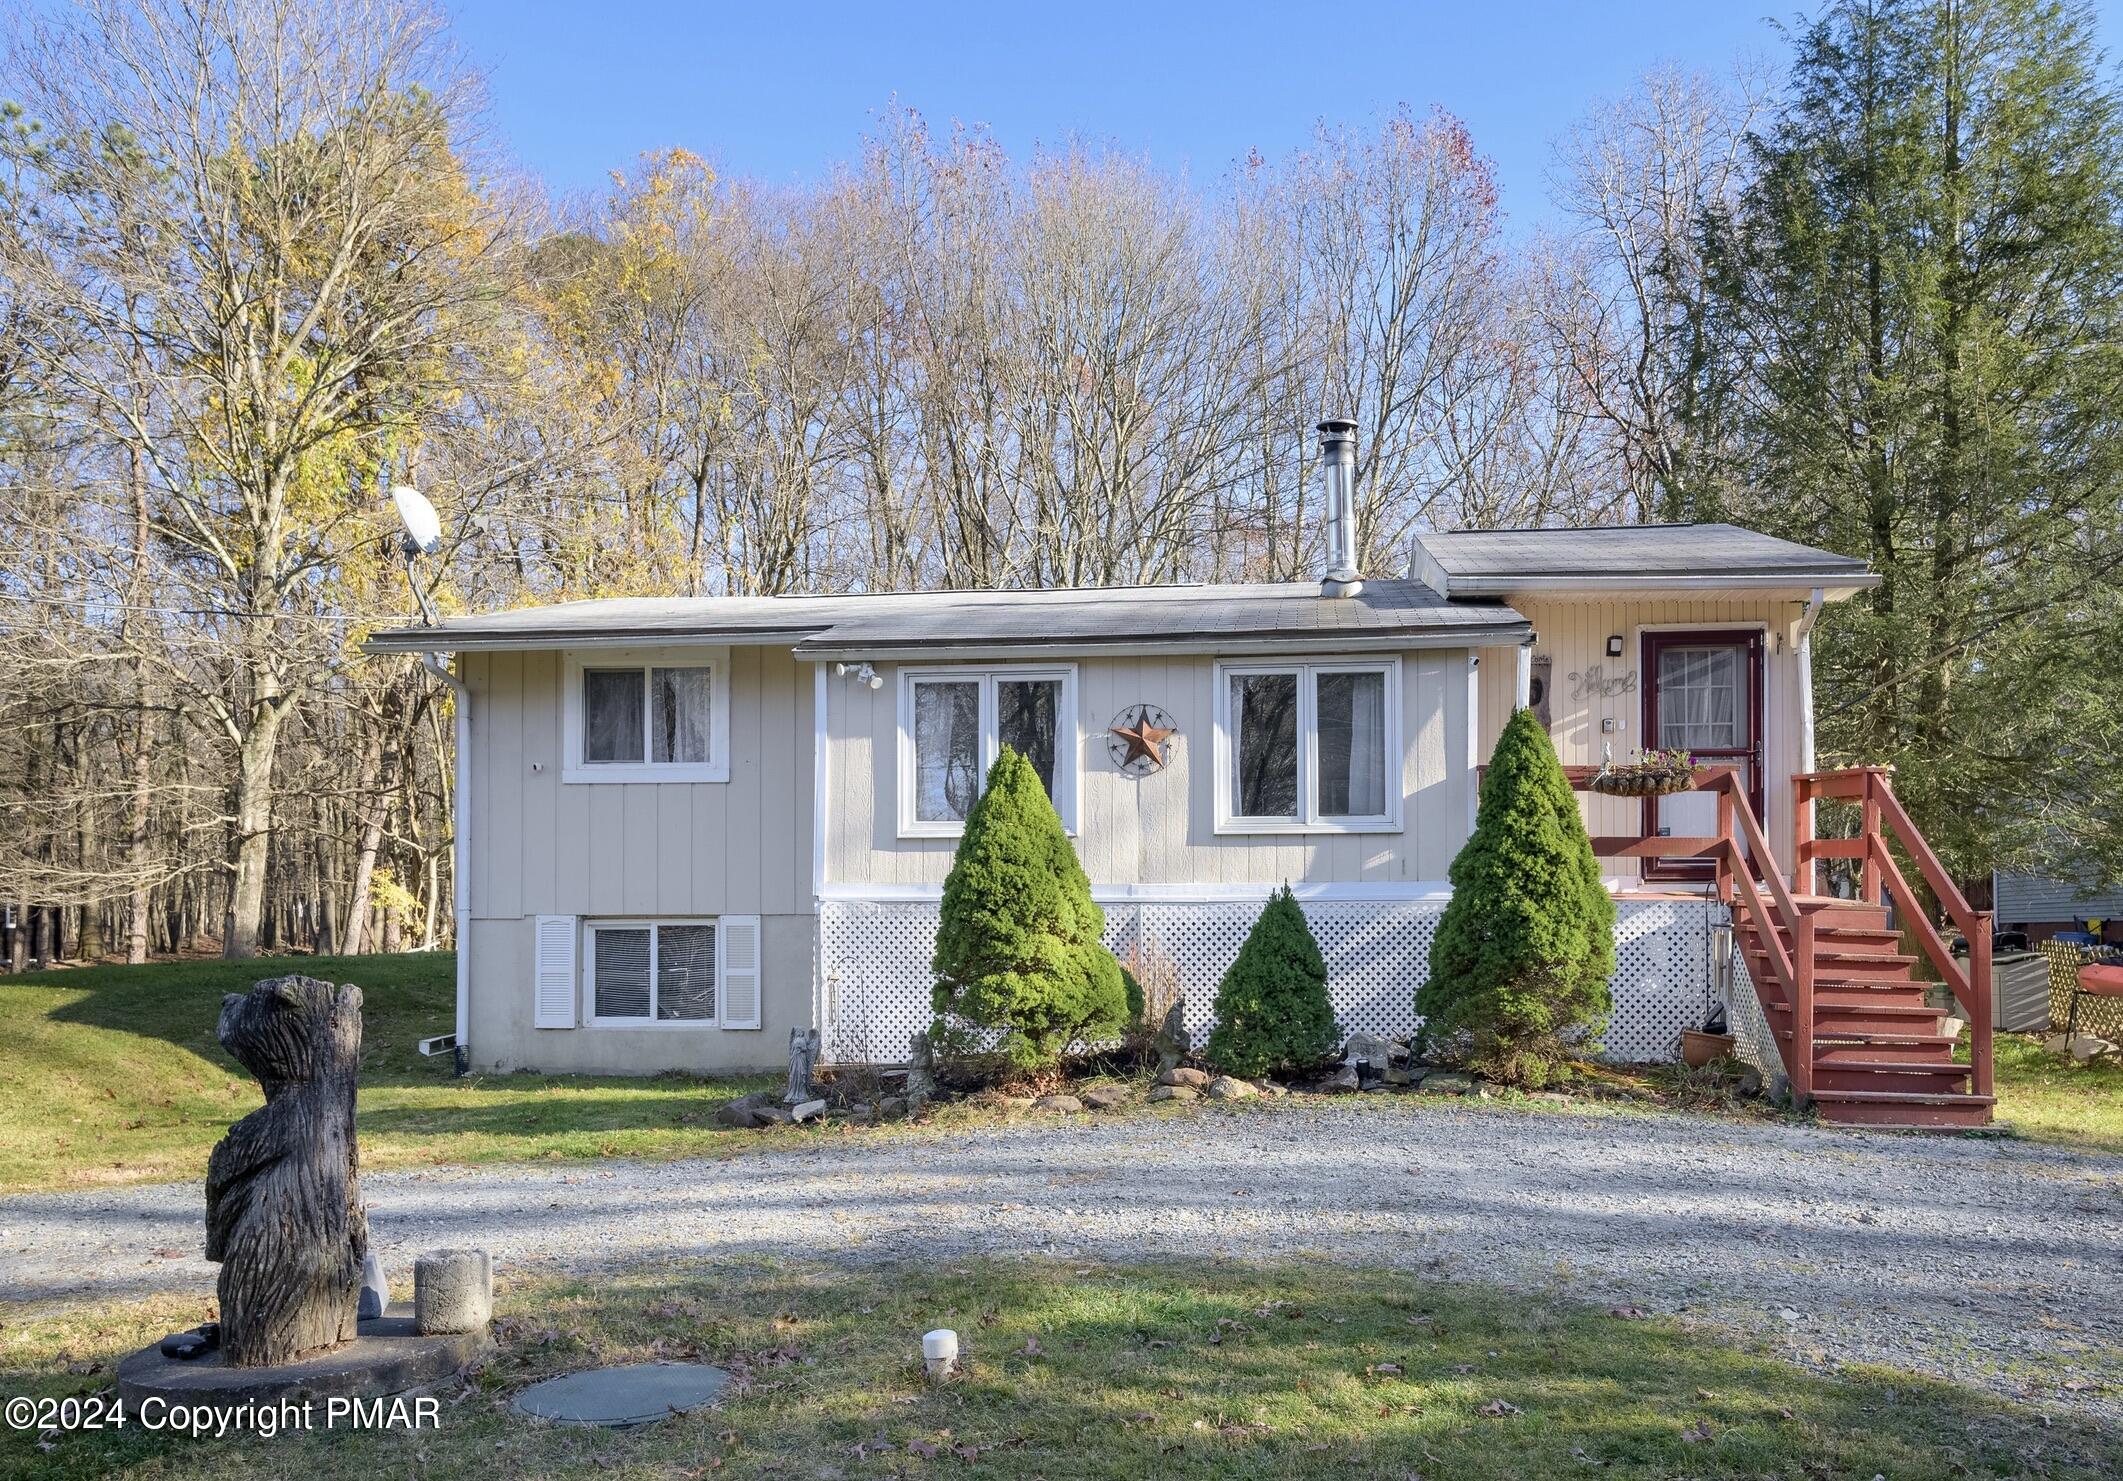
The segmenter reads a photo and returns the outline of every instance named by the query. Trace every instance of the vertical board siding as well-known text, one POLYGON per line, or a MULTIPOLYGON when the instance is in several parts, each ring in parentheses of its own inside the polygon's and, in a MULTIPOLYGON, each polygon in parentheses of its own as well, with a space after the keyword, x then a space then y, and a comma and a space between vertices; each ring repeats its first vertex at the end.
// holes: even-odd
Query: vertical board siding
MULTIPOLYGON (((1227 884, 1438 881, 1464 838, 1468 779, 1463 750, 1451 742, 1465 724, 1464 650, 1401 655, 1403 831, 1391 834, 1219 835, 1214 830, 1214 660, 1206 657, 1109 657, 1077 661, 1079 792, 1077 850, 1090 877, 1098 884, 1227 884), (1134 780, 1114 769, 1106 747, 1106 729, 1120 712, 1143 701, 1170 713, 1181 733, 1165 770, 1134 780)), ((826 879, 833 884, 940 885, 955 853, 955 840, 898 838, 898 671, 880 664, 886 683, 878 691, 833 675, 827 681, 830 811, 827 821, 826 879)))
POLYGON ((559 652, 466 654, 467 681, 472 687, 472 913, 476 919, 511 920, 536 915, 811 914, 811 672, 786 650, 737 647, 729 667, 731 776, 727 783, 562 783, 562 664, 559 652))
MULTIPOLYGON (((1538 635, 1534 653, 1551 657, 1551 734, 1565 765, 1598 765, 1606 742, 1617 760, 1624 760, 1650 740, 1642 733, 1644 671, 1641 647, 1642 632, 1656 628, 1754 628, 1764 630, 1764 830, 1786 871, 1792 862, 1791 775, 1797 768, 1801 696, 1792 642, 1803 601, 1769 596, 1711 600, 1636 597, 1592 600, 1520 596, 1509 603, 1531 621, 1538 635), (1611 695, 1592 693, 1572 698, 1579 686, 1570 676, 1585 673, 1596 664, 1609 680, 1634 671, 1638 687, 1611 695), (1625 638, 1624 655, 1609 659, 1604 646, 1611 633, 1625 638), (1612 734, 1600 728, 1609 716, 1618 722, 1612 734)), ((1485 762, 1512 710, 1516 689, 1515 649, 1480 650, 1480 723, 1476 752, 1485 762)), ((1589 831, 1613 834, 1640 832, 1642 813, 1638 800, 1580 793, 1589 831)), ((1610 877, 1634 877, 1640 871, 1635 860, 1605 860, 1610 877)))

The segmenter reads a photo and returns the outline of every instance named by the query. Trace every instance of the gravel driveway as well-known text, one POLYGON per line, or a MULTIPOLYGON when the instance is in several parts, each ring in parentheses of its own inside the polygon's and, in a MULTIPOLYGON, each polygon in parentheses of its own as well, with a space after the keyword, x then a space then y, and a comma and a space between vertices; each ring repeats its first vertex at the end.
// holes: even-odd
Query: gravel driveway
MULTIPOLYGON (((406 1282, 413 1254, 442 1245, 485 1245, 514 1274, 743 1251, 863 1261, 970 1255, 1338 1261, 1381 1265, 1670 1312, 1747 1334, 1806 1364, 1866 1360, 1949 1375, 2019 1399, 2123 1418, 2123 1159, 1998 1140, 1906 1137, 1662 1115, 1532 1112, 1499 1107, 1398 1101, 1388 1105, 1310 1102, 1022 1122, 966 1134, 821 1138, 815 1146, 696 1162, 441 1169, 365 1177, 371 1229, 395 1281, 406 1282)), ((210 1290, 214 1268, 195 1257, 203 1234, 196 1184, 0 1198, 0 1301, 71 1305, 165 1289, 210 1290)))

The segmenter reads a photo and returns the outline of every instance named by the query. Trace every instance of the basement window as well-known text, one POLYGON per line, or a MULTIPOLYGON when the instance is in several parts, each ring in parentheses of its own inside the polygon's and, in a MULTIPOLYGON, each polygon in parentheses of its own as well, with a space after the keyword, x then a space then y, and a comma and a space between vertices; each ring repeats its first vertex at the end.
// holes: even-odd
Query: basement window
POLYGON ((1391 659, 1218 665, 1217 671, 1218 833, 1398 831, 1401 825, 1399 662, 1391 659))
POLYGON ((566 758, 562 780, 572 783, 646 781, 727 781, 729 772, 728 743, 727 649, 708 650, 640 650, 569 654, 566 677, 566 758))

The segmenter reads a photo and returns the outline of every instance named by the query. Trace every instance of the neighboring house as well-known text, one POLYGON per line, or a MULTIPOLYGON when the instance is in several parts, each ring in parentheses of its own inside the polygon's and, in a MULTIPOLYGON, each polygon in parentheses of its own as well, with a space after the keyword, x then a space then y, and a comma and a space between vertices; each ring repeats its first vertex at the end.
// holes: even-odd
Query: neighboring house
MULTIPOLYGON (((1221 975, 1270 889, 1291 882, 1320 936, 1344 1027, 1406 1033, 1453 860, 1472 826, 1478 771, 1515 702, 1536 699, 1566 763, 1588 765, 1656 743, 1741 766, 1774 854, 1790 858, 1793 774, 1811 769, 1808 634, 1821 606, 1874 584, 1862 562, 1725 525, 1426 533, 1407 576, 1358 581, 1342 553, 1321 582, 791 597, 598 600, 511 611, 377 634, 372 650, 455 655, 460 701, 460 1045, 470 1066, 585 1072, 721 1071, 780 1063, 790 1027, 820 1027, 828 1058, 898 1061, 929 1018, 929 963, 940 893, 966 812, 999 743, 1024 750, 1044 778, 1107 915, 1110 944, 1171 959, 1200 1031, 1221 975), (1163 729, 1162 766, 1142 753, 1163 729)), ((1726 918, 1701 864, 1608 860, 1621 917, 1612 1056, 1664 1059, 1714 1001, 1713 945, 1726 918)), ((1716 801, 1693 792, 1656 803, 1587 797, 1595 834, 1713 833, 1716 801)), ((1330 548, 1345 549, 1348 434, 1328 424, 1330 548)))
POLYGON ((2099 922, 2098 940, 2111 944, 2123 944, 2123 889, 2099 890, 2070 881, 2003 872, 1992 873, 1993 917, 2001 929, 2025 932, 2030 945, 2049 939, 2061 932, 2084 932, 2091 922, 2099 922))

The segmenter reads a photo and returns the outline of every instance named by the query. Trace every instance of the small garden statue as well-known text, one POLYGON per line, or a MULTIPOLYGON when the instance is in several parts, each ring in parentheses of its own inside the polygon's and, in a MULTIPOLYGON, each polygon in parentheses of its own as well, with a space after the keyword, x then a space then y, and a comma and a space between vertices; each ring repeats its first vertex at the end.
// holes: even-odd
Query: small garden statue
POLYGON ((821 1051, 821 1039, 818 1029, 791 1028, 788 1079, 782 1104, 790 1106, 800 1105, 816 1098, 812 1083, 813 1073, 821 1051))
POLYGON ((1162 1074, 1178 1067, 1192 1051, 1191 1034, 1184 1025, 1185 999, 1175 999, 1167 1012, 1154 1040, 1158 1072, 1162 1074))
POLYGON ((934 1098, 937 1089, 934 1072, 934 1046, 928 1031, 917 1031, 911 1035, 905 1094, 910 1107, 934 1098))
POLYGON ((223 1047, 262 1083, 266 1105, 235 1123, 210 1155, 206 1184, 206 1259, 218 1262, 219 1339, 226 1363, 234 1368, 275 1365, 340 1346, 356 1337, 361 1280, 369 1241, 358 1190, 355 1100, 362 1027, 360 989, 292 975, 259 983, 248 993, 226 995, 216 1031, 223 1047))

